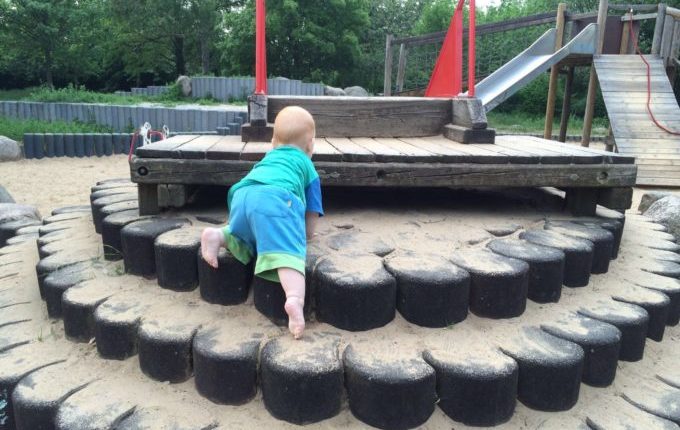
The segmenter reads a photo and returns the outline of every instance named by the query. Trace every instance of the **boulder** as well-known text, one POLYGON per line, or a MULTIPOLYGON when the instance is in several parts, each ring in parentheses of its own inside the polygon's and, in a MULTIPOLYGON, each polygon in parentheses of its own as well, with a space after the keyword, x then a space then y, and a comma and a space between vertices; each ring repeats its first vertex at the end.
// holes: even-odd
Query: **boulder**
POLYGON ((369 95, 368 91, 365 89, 359 86, 351 86, 353 87, 348 87, 344 89, 344 91, 347 96, 356 97, 368 97, 369 95))
POLYGON ((5 161, 14 161, 20 159, 22 156, 22 152, 18 142, 15 141, 4 136, 0 136, 0 162, 5 161))
POLYGON ((7 190, 1 185, 0 186, 0 203, 15 203, 15 201, 7 190))
POLYGON ((325 86, 324 89, 324 95, 329 96, 345 96, 347 95, 343 89, 330 86, 325 86))
POLYGON ((192 92, 192 87, 191 78, 187 76, 182 75, 177 78, 176 84, 180 87, 182 95, 186 97, 187 97, 191 96, 192 92))
POLYGON ((40 215, 37 209, 31 206, 12 203, 0 203, 0 224, 7 222, 26 218, 40 220, 40 215))
POLYGON ((665 197, 670 195, 668 192, 653 191, 643 194, 640 203, 637 210, 641 213, 645 213, 653 203, 665 197))
POLYGON ((680 196, 674 195, 669 195, 658 200, 651 205, 644 214, 646 216, 651 218, 656 222, 663 224, 668 228, 668 232, 674 235, 676 239, 680 238, 680 196))

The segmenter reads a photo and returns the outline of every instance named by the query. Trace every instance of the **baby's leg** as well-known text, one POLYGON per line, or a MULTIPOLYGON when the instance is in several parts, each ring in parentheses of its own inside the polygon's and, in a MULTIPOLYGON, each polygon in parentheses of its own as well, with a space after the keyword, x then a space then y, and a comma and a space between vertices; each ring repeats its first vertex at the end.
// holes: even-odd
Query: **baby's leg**
POLYGON ((284 308, 289 318, 289 330, 297 340, 301 337, 305 327, 305 323, 303 310, 305 293, 305 276, 296 270, 289 268, 277 268, 278 275, 286 296, 286 300, 284 308))
POLYGON ((203 230, 201 237, 201 251, 203 259, 211 266, 214 268, 218 268, 218 256, 220 248, 225 246, 225 241, 224 236, 221 230, 217 228, 207 228, 203 230))

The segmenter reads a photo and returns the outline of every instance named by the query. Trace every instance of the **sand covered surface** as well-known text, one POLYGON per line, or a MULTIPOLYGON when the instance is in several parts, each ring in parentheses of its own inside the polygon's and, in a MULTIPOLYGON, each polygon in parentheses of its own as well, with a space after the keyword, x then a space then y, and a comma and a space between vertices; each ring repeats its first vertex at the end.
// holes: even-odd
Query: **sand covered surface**
MULTIPOLYGON (((501 232, 506 237, 515 237, 524 229, 542 229, 546 219, 568 219, 569 215, 561 211, 561 200, 553 194, 534 190, 514 192, 506 191, 465 191, 433 190, 428 192, 409 190, 343 190, 328 192, 325 196, 326 216, 321 219, 315 245, 322 253, 351 252, 359 255, 387 247, 405 255, 434 255, 447 258, 455 251, 483 248, 501 232), (338 235, 349 235, 350 239, 332 240, 338 235), (362 240, 350 240, 354 235, 362 236, 362 240)), ((430 347, 444 352, 463 347, 468 353, 484 355, 491 364, 503 365, 507 358, 489 350, 517 335, 523 326, 537 326, 583 306, 594 307, 602 300, 607 300, 624 284, 645 283, 652 275, 637 269, 641 262, 653 257, 653 251, 634 244, 636 234, 625 231, 619 259, 611 263, 609 274, 592 275, 588 288, 563 288, 560 303, 542 304, 528 301, 526 311, 520 317, 501 320, 481 318, 471 314, 462 322, 442 329, 429 329, 410 324, 397 313, 396 319, 384 327, 365 332, 351 333, 312 321, 308 325, 309 333, 339 333, 342 345, 353 344, 363 351, 375 350, 376 363, 388 359, 384 354, 417 355, 430 347)), ((177 415, 185 412, 211 415, 221 423, 220 428, 294 428, 298 427, 274 419, 266 412, 260 394, 252 401, 239 407, 215 405, 197 394, 192 381, 170 385, 151 381, 140 372, 136 357, 122 362, 104 360, 97 356, 94 345, 73 344, 65 340, 61 321, 48 321, 42 301, 34 297, 35 329, 48 345, 67 354, 72 362, 80 363, 111 382, 101 389, 149 403, 148 392, 154 392, 151 401, 164 408, 177 404, 177 415)), ((18 203, 35 205, 45 217, 56 207, 89 204, 90 187, 99 180, 129 176, 128 159, 122 155, 103 158, 32 160, 0 164, 0 184, 6 187, 18 203)), ((572 428, 592 407, 617 413, 621 393, 636 389, 640 381, 653 380, 660 369, 660 363, 674 363, 680 355, 680 327, 668 327, 662 344, 648 340, 644 360, 634 363, 620 362, 616 381, 608 388, 593 388, 582 384, 579 403, 570 411, 554 413, 534 411, 519 403, 511 421, 496 428, 507 429, 533 429, 572 428)), ((321 429, 358 429, 367 427, 352 416, 346 402, 340 415, 312 426, 321 429)), ((221 197, 210 208, 186 212, 197 226, 208 224, 196 221, 196 215, 205 215, 214 222, 226 222, 226 209, 221 197)), ((451 420, 437 407, 423 429, 469 428, 451 420)), ((90 235, 74 237, 70 246, 85 247, 99 239, 90 235)), ((34 272, 28 271, 21 281, 38 293, 34 272)), ((149 288, 158 288, 153 281, 140 279, 149 288)), ((642 195, 636 190, 634 208, 642 195)), ((362 267, 360 262, 355 262, 357 271, 362 267)))

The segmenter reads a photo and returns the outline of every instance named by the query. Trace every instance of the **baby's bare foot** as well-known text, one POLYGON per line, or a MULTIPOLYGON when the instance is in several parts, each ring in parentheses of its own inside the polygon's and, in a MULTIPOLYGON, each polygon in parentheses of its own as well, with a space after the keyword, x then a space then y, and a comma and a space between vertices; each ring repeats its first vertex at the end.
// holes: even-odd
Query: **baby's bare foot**
POLYGON ((304 300, 298 297, 288 297, 285 303, 284 308, 289 318, 289 330, 296 340, 302 336, 305 326, 305 324, 303 308, 304 300))
POLYGON ((203 259, 211 266, 214 268, 218 268, 218 255, 223 239, 222 233, 219 229, 213 228, 207 228, 203 230, 201 237, 201 251, 203 259))

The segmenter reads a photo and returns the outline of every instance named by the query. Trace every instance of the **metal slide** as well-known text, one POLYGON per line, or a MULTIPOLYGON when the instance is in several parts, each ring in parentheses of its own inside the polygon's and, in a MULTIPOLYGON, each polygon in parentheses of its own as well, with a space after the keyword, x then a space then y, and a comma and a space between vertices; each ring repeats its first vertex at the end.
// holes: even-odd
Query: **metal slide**
POLYGON ((493 109, 540 75, 570 55, 575 54, 581 54, 592 55, 595 51, 595 47, 597 39, 597 24, 589 24, 567 44, 556 52, 554 51, 556 36, 555 28, 549 30, 545 33, 528 48, 476 85, 475 89, 477 98, 481 99, 487 112, 493 109))

